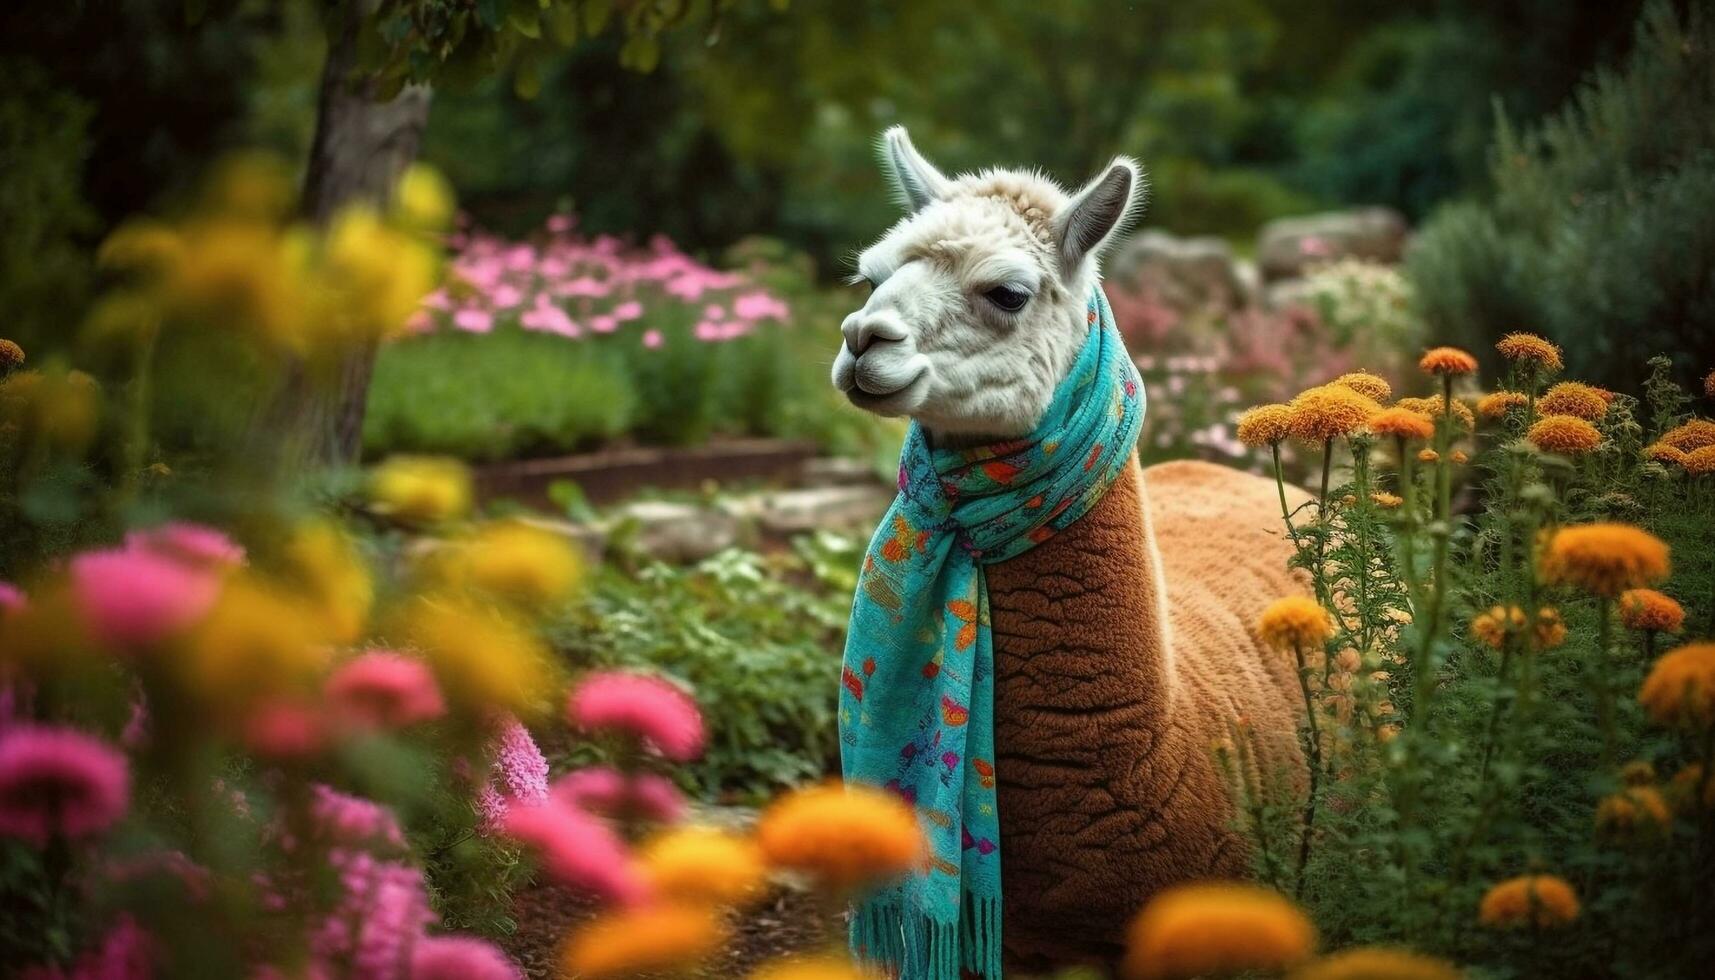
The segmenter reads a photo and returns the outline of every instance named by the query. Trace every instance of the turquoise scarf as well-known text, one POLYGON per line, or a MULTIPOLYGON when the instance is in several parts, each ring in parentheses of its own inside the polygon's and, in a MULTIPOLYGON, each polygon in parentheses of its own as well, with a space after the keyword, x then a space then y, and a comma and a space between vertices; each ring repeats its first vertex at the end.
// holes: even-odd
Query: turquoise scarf
POLYGON ((984 565, 1008 560, 1045 541, 1089 511, 1121 472, 1133 450, 1146 406, 1141 380, 1126 352, 1100 287, 1088 299, 1088 339, 1034 432, 1020 439, 965 450, 933 449, 919 426, 912 424, 901 454, 898 495, 872 540, 861 570, 844 657, 839 721, 844 778, 886 788, 914 806, 931 850, 920 872, 867 898, 858 908, 850 933, 854 953, 912 980, 959 980, 961 968, 999 980, 1001 889, 993 720, 993 655, 984 565))

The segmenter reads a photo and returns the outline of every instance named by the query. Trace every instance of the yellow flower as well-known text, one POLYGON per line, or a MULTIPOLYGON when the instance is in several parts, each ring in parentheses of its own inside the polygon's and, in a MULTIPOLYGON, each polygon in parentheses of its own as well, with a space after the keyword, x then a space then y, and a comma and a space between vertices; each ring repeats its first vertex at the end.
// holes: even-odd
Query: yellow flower
POLYGON ((1645 458, 1658 463, 1683 466, 1687 453, 1680 449, 1662 442, 1656 442, 1646 447, 1643 451, 1645 458))
POLYGON ((413 645, 425 652, 449 698, 474 710, 500 707, 521 715, 538 714, 552 688, 549 652, 532 632, 493 609, 463 599, 423 597, 411 606, 403 630, 413 645))
POLYGON ((331 638, 349 645, 362 638, 374 597, 374 587, 367 567, 351 538, 335 525, 325 521, 309 521, 295 529, 285 545, 283 554, 293 581, 317 606, 331 638))
POLYGON ((0 422, 13 424, 43 440, 45 444, 70 453, 81 452, 96 435, 100 423, 99 384, 91 376, 81 371, 52 370, 47 372, 26 370, 13 373, 0 380, 0 422))
POLYGON ((1181 884, 1160 892, 1144 908, 1129 927, 1126 955, 1120 973, 1129 980, 1162 980, 1248 972, 1276 972, 1305 960, 1315 950, 1315 930, 1308 917, 1289 900, 1270 890, 1246 884, 1181 884))
POLYGON ((1349 388, 1336 385, 1325 385, 1302 392, 1291 401, 1291 433, 1298 438, 1310 442, 1323 442, 1338 437, 1347 436, 1358 430, 1371 417, 1380 411, 1380 406, 1370 399, 1349 388))
POLYGON ((1698 418, 1694 418, 1664 433, 1658 442, 1687 452, 1707 446, 1715 445, 1715 421, 1698 418))
POLYGON ((161 273, 171 269, 184 258, 185 241, 176 230, 162 222, 147 220, 131 220, 120 226, 102 242, 97 252, 97 263, 104 268, 125 271, 161 273))
POLYGON ((449 588, 469 586, 533 607, 545 607, 569 597, 582 582, 584 570, 579 553, 563 536, 521 521, 499 521, 484 525, 467 539, 454 544, 434 556, 430 564, 449 588))
POLYGON ((1400 950, 1375 947, 1366 947, 1348 950, 1317 959, 1292 972, 1287 980, 1460 980, 1461 971, 1445 961, 1400 950))
POLYGON ((1383 491, 1375 491, 1370 494, 1370 498, 1375 505, 1384 509, 1398 509, 1403 503, 1403 499, 1395 494, 1383 491))
POLYGON ((1669 547, 1661 540, 1637 527, 1614 523, 1597 523, 1561 528, 1552 536, 1539 560, 1540 573, 1547 583, 1572 585, 1599 596, 1614 598, 1627 589, 1644 587, 1666 578, 1670 569, 1669 547))
POLYGON ((1240 415, 1237 421, 1237 438, 1247 446, 1256 447, 1276 444, 1290 434, 1292 411, 1286 404, 1269 404, 1250 409, 1240 415))
POLYGON ((1600 420, 1606 413, 1609 401, 1600 389, 1579 382, 1567 381, 1552 386, 1537 402, 1537 410, 1543 416, 1565 415, 1591 421, 1600 420))
POLYGON ((711 908, 660 905, 606 913, 571 934, 562 948, 560 965, 565 975, 586 978, 618 977, 681 970, 709 957, 727 941, 729 929, 711 908))
POLYGON ((1528 364, 1535 368, 1551 372, 1560 370, 1562 366, 1561 351, 1558 346, 1539 336, 1523 331, 1506 334, 1496 345, 1496 349, 1508 360, 1528 364))
POLYGON ((0 338, 0 371, 8 371, 21 366, 26 362, 26 356, 24 350, 15 342, 9 339, 0 338))
POLYGON ((1404 408, 1392 407, 1380 410, 1366 421, 1369 430, 1378 435, 1395 437, 1409 440, 1413 439, 1424 440, 1431 438, 1434 433, 1433 422, 1421 414, 1404 408))
POLYGON ((1715 642, 1699 642, 1680 647, 1658 658, 1639 690, 1639 702, 1654 721, 1665 727, 1706 728, 1715 724, 1715 642))
MULTIPOLYGON (((1395 407, 1414 412, 1434 423, 1445 416, 1450 407, 1441 395, 1430 397, 1401 398, 1397 401, 1395 407)), ((1460 400, 1453 399, 1450 408, 1453 418, 1467 431, 1475 426, 1475 417, 1471 409, 1460 400)))
POLYGON ((879 975, 865 970, 848 960, 825 956, 815 957, 803 957, 794 956, 772 961, 750 974, 749 980, 880 980, 879 975))
POLYGON ((394 456, 378 466, 370 476, 370 496, 378 511, 409 521, 425 523, 445 522, 463 516, 470 507, 473 495, 471 475, 463 464, 449 458, 437 457, 394 456))
POLYGON ((1567 636, 1567 629, 1561 616, 1555 607, 1541 607, 1538 612, 1534 638, 1537 648, 1541 650, 1555 649, 1564 644, 1567 636))
POLYGON ((1527 439, 1541 450, 1569 456, 1580 456, 1591 452, 1601 444, 1602 438, 1598 430, 1587 421, 1570 415, 1547 415, 1535 422, 1527 431, 1527 439))
POLYGON ((1377 402, 1385 401, 1391 396, 1392 390, 1390 385, 1384 378, 1368 372, 1359 371, 1343 375, 1335 379, 1331 384, 1347 387, 1377 402))
POLYGON ((757 828, 757 840, 766 858, 773 864, 810 873, 836 891, 900 877, 918 865, 925 851, 924 838, 913 813, 899 798, 880 790, 855 784, 830 783, 797 790, 777 799, 762 815, 757 828))
POLYGON ((1259 637, 1269 645, 1283 650, 1318 649, 1333 632, 1333 625, 1327 613, 1317 601, 1305 596, 1290 596, 1273 601, 1261 614, 1257 628, 1259 637))
POLYGON ((1689 473, 1696 476, 1708 475, 1715 472, 1715 445, 1698 447, 1686 453, 1681 461, 1682 467, 1689 473))
POLYGON ((427 231, 441 231, 450 225, 455 205, 452 187, 437 169, 421 163, 413 163, 400 177, 393 196, 394 210, 400 221, 409 227, 427 231))
POLYGON ((1496 605, 1486 612, 1474 617, 1471 626, 1472 635, 1488 646, 1498 650, 1503 648, 1509 635, 1523 630, 1526 625, 1526 615, 1518 606, 1506 607, 1496 605))
POLYGON ((1524 392, 1501 390, 1485 395, 1478 401, 1476 411, 1483 417, 1493 419, 1503 418, 1511 409, 1527 407, 1529 399, 1524 392))
POLYGON ((640 853, 642 873, 656 897, 689 904, 738 904, 757 897, 761 891, 766 871, 760 851, 753 841, 715 828, 691 826, 666 831, 645 842, 640 853))
POLYGON ((387 338, 397 333, 434 285, 436 270, 435 255, 423 242, 383 223, 372 209, 355 205, 339 213, 327 234, 324 279, 331 292, 332 309, 324 311, 326 321, 339 329, 330 339, 341 342, 362 338, 387 338))
POLYGON ((260 698, 309 689, 324 672, 330 661, 330 636, 322 629, 323 621, 315 609, 301 598, 249 574, 238 574, 229 580, 211 611, 193 633, 178 664, 188 687, 218 709, 240 711, 260 698))
POLYGON ((1634 786, 1603 798, 1599 803, 1594 817, 1598 829, 1610 833, 1620 834, 1636 832, 1661 832, 1672 825, 1672 812, 1661 792, 1652 786, 1634 786))
POLYGON ((303 349, 308 266, 307 249, 272 225, 225 218, 193 222, 179 231, 184 244, 177 261, 165 274, 161 294, 171 313, 250 333, 264 342, 279 347, 303 349))
POLYGON ((1680 604, 1670 597, 1656 590, 1639 588, 1628 590, 1619 596, 1619 607, 1621 622, 1630 629, 1659 631, 1678 633, 1683 626, 1684 611, 1680 604))
POLYGON ((1419 368, 1428 374, 1452 376, 1468 374, 1476 371, 1478 366, 1476 359, 1465 351, 1451 347, 1439 347, 1428 350, 1420 359, 1419 368))
POLYGON ((1549 928, 1564 925, 1576 919, 1579 913, 1579 903, 1574 889, 1561 878, 1549 875, 1528 875, 1507 880, 1491 887, 1480 902, 1479 919, 1483 925, 1494 927, 1512 927, 1533 923, 1537 928, 1549 928))

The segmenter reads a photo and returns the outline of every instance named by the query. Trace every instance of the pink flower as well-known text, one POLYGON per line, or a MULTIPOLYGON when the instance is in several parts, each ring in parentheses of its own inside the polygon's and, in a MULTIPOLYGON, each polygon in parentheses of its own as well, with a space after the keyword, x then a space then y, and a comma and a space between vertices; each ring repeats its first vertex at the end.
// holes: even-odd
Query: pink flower
POLYGON ((335 849, 327 859, 338 875, 343 894, 330 915, 311 933, 310 946, 315 958, 322 963, 347 963, 349 967, 340 974, 375 980, 407 980, 415 945, 433 919, 420 871, 403 862, 379 860, 367 852, 335 849))
POLYGON ((0 614, 16 613, 22 611, 28 603, 27 594, 21 589, 9 582, 0 581, 0 614))
POLYGON ((570 696, 567 709, 569 721, 586 731, 615 731, 634 735, 673 761, 689 761, 701 754, 705 737, 703 721, 694 701, 680 689, 660 678, 644 674, 619 671, 607 671, 594 674, 585 679, 570 696))
POLYGON ((150 724, 150 717, 147 700, 141 685, 138 685, 132 696, 130 713, 126 723, 120 734, 120 744, 128 751, 135 750, 144 744, 149 736, 150 724))
POLYGON ((485 833, 493 833, 498 830, 508 810, 514 805, 533 805, 541 803, 548 798, 548 764, 530 733, 516 718, 506 716, 488 746, 491 762, 491 779, 478 793, 476 804, 479 814, 479 828, 485 833))
POLYGON ((703 318, 709 320, 724 320, 727 315, 725 307, 719 304, 710 304, 704 307, 703 318))
POLYGON ((606 283, 588 276, 583 276, 560 285, 555 292, 561 296, 602 297, 609 294, 611 287, 606 283))
POLYGON ((657 349, 663 346, 664 342, 664 338, 660 330, 656 329, 649 329, 643 333, 641 340, 644 347, 648 349, 657 349))
POLYGON ((310 812, 318 837, 326 843, 342 846, 405 848, 405 840, 399 825, 389 809, 373 801, 341 792, 323 784, 317 784, 312 789, 310 812))
POLYGON ((0 737, 0 835, 20 837, 42 847, 55 835, 76 839, 108 829, 125 815, 129 801, 129 773, 125 757, 107 743, 70 727, 26 725, 13 728, 0 737))
POLYGON ((212 570, 229 570, 244 563, 245 549, 219 530, 200 524, 178 521, 128 533, 125 546, 131 550, 144 551, 176 560, 193 567, 212 570))
POLYGON ((642 304, 635 300, 629 300, 616 305, 611 312, 613 317, 620 322, 627 322, 637 319, 642 316, 643 312, 642 304))
POLYGON ((646 898, 647 889, 630 863, 624 844, 613 830, 593 816, 554 801, 540 804, 514 807, 505 815, 501 829, 506 837, 537 852, 544 870, 561 883, 585 890, 621 904, 634 904, 646 898))
POLYGON ((69 562, 74 597, 94 637, 101 642, 124 650, 152 646, 190 627, 206 613, 218 596, 218 578, 176 559, 147 550, 117 549, 82 553, 69 562))
POLYGON ((458 310, 453 317, 453 325, 457 328, 468 332, 485 334, 491 332, 494 327, 494 319, 493 314, 485 310, 472 307, 468 307, 458 310))
POLYGON ((553 214, 546 220, 546 228, 551 234, 562 235, 570 232, 573 226, 573 218, 565 214, 553 214))
POLYGON ((327 727, 323 715, 313 706, 288 700, 272 700, 264 703, 251 710, 241 723, 240 734, 245 746, 256 755, 279 761, 302 760, 320 753, 327 744, 327 727))
POLYGON ((590 319, 589 324, 591 330, 597 333, 611 333, 618 329, 619 323, 612 315, 599 315, 590 319))
POLYGON ((515 285, 504 283, 495 287, 490 296, 492 303, 496 308, 504 310, 514 308, 522 304, 524 297, 523 291, 515 285))
POLYGON ((707 342, 720 341, 723 337, 723 331, 720 324, 707 320, 702 320, 697 323, 693 329, 693 336, 700 341, 707 342))
POLYGON ((21 972, 19 980, 147 980, 154 976, 155 942, 128 914, 121 914, 98 948, 85 953, 69 969, 57 967, 32 967, 21 972))
POLYGON ((328 702, 342 718, 361 727, 400 728, 437 719, 445 713, 445 704, 432 673, 422 661, 384 650, 372 650, 340 666, 328 679, 325 690, 328 702))
POLYGON ((540 294, 535 305, 520 316, 520 324, 524 329, 557 334, 562 336, 575 337, 581 333, 577 325, 565 311, 559 307, 551 304, 546 294, 540 294))
POLYGON ((789 306, 766 292, 756 291, 741 295, 734 300, 733 307, 735 316, 743 320, 754 321, 765 319, 785 321, 789 314, 789 306))
POLYGON ((472 937, 462 936, 425 936, 416 942, 411 961, 410 980, 521 980, 523 974, 494 944, 472 937))
POLYGON ((571 772, 555 782, 551 790, 552 797, 562 803, 597 815, 619 819, 641 819, 664 823, 677 822, 684 814, 685 806, 683 798, 668 779, 655 773, 642 773, 629 777, 608 767, 590 767, 571 772))

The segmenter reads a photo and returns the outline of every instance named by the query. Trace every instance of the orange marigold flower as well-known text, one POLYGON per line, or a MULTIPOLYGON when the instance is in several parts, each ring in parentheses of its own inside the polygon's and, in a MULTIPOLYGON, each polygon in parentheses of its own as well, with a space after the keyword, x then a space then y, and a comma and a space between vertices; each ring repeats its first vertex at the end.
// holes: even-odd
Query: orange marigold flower
POLYGON ((1486 418, 1495 419, 1503 418, 1511 409, 1526 407, 1529 401, 1528 395, 1523 392, 1508 390, 1501 390, 1483 396, 1477 403, 1477 413, 1486 418))
MULTIPOLYGON (((1433 423, 1441 418, 1447 413, 1448 407, 1442 396, 1401 398, 1396 403, 1396 407, 1415 412, 1428 419, 1433 423)), ((1451 413, 1464 429, 1469 430, 1475 426, 1475 417, 1471 409, 1460 400, 1454 399, 1451 404, 1451 413)))
POLYGON ((1663 464, 1676 465, 1682 465, 1687 455, 1683 450, 1662 442, 1657 442, 1648 446, 1643 450, 1643 454, 1646 459, 1663 464))
POLYGON ((1130 926, 1122 974, 1130 980, 1162 980, 1255 971, 1280 971, 1306 959, 1315 947, 1315 930, 1307 916, 1286 898, 1270 890, 1256 886, 1226 883, 1177 885, 1161 892, 1146 905, 1130 926))
POLYGON ((1457 465, 1463 465, 1469 462, 1470 457, 1465 451, 1456 449, 1452 452, 1451 457, 1452 462, 1457 465))
POLYGON ((1541 370, 1558 371, 1562 368, 1561 350, 1557 345, 1537 335, 1526 332, 1515 332, 1505 335, 1496 345, 1496 350, 1509 360, 1529 364, 1541 370))
POLYGON ((1567 628, 1557 609, 1553 607, 1541 607, 1538 612, 1536 625, 1533 636, 1537 647, 1541 650, 1555 649, 1563 645, 1567 636, 1567 628))
POLYGON ((905 875, 921 861, 925 842, 914 813, 901 799, 890 793, 862 785, 833 782, 797 790, 777 799, 762 815, 755 833, 766 859, 778 866, 810 873, 837 891, 905 875))
POLYGON ((1715 445, 1698 447, 1686 453, 1679 464, 1691 475, 1700 476, 1715 473, 1715 445))
POLYGON ((1249 409, 1239 416, 1237 422, 1237 436, 1243 444, 1253 447, 1276 444, 1291 434, 1292 408, 1283 404, 1267 404, 1249 409))
POLYGON ((1664 433, 1658 442, 1687 452, 1707 446, 1715 445, 1715 421, 1698 418, 1694 418, 1664 433))
POLYGON ((1573 585, 1599 596, 1613 598, 1628 589, 1645 587, 1666 578, 1670 569, 1669 548, 1665 542, 1638 527, 1617 523, 1596 523, 1562 528, 1554 533, 1539 561, 1540 574, 1548 583, 1573 585))
POLYGON ((1370 499, 1376 506, 1390 510, 1399 508, 1403 504, 1403 500, 1400 496, 1384 491, 1375 491, 1370 494, 1370 499))
POLYGON ((1605 397, 1602 390, 1580 382, 1568 381, 1553 385, 1537 402, 1537 411, 1544 416, 1565 415, 1592 421, 1600 420, 1606 413, 1610 399, 1605 397))
POLYGON ((561 950, 561 966, 567 974, 588 978, 618 977, 678 969, 701 961, 724 945, 730 931, 712 908, 666 904, 606 913, 570 935, 561 950))
POLYGON ((1603 798, 1599 803, 1594 817, 1598 830, 1618 834, 1637 832, 1659 832, 1668 828, 1672 822, 1672 812, 1662 793, 1652 786, 1634 786, 1603 798))
POLYGON ((1675 774, 1669 784, 1669 794, 1676 808, 1682 812, 1693 813, 1706 809, 1715 808, 1715 779, 1705 780, 1703 766, 1699 763, 1690 763, 1675 774))
POLYGON ((879 980, 879 974, 867 971, 849 960, 827 956, 791 956, 767 963, 749 975, 749 980, 879 980))
POLYGON ((1507 880, 1492 886, 1482 899, 1478 918, 1483 925, 1494 927, 1510 927, 1532 924, 1539 928, 1557 927, 1572 922, 1579 915, 1579 904, 1575 891, 1564 879, 1550 875, 1528 875, 1507 880))
POLYGON ((1309 442, 1323 442, 1337 437, 1348 436, 1359 429, 1372 416, 1380 411, 1380 406, 1373 400, 1347 387, 1336 385, 1323 385, 1300 393, 1289 403, 1292 414, 1290 425, 1292 435, 1309 442))
POLYGON ((1329 383, 1349 388, 1377 402, 1382 402, 1391 397, 1392 389, 1388 381, 1377 375, 1362 370, 1342 375, 1329 383))
POLYGON ((1523 610, 1516 606, 1506 607, 1496 605, 1489 610, 1475 617, 1471 624, 1472 635, 1488 646, 1498 650, 1504 647, 1509 635, 1523 630, 1528 622, 1523 610))
POLYGON ((1623 784, 1630 787, 1646 786, 1653 785, 1656 780, 1656 772, 1654 766, 1646 760, 1634 760, 1622 768, 1621 775, 1623 784))
POLYGON ((7 370, 18 367, 25 363, 26 358, 24 350, 15 342, 9 339, 0 338, 0 370, 7 370))
POLYGON ((1435 375, 1462 375, 1476 372, 1478 365, 1476 359, 1465 351, 1451 347, 1438 347, 1429 350, 1420 358, 1419 366, 1424 372, 1435 375))
POLYGON ((1700 642, 1679 647, 1658 659, 1640 688, 1639 701, 1651 718, 1665 727, 1703 728, 1715 724, 1715 642, 1700 642))
POLYGON ((1620 621, 1627 627, 1636 630, 1648 630, 1678 633, 1683 626, 1684 610, 1678 602, 1666 595, 1653 589, 1641 588, 1624 591, 1619 598, 1620 621))
POLYGON ((644 843, 639 853, 642 875, 655 896, 691 904, 737 904, 759 895, 767 871, 756 843, 741 836, 712 827, 690 826, 662 832, 644 843))
POLYGON ((1264 609, 1258 622, 1258 634, 1265 643, 1283 650, 1292 650, 1320 648, 1322 644, 1333 632, 1333 625, 1327 613, 1316 600, 1305 596, 1290 596, 1276 600, 1264 609))
POLYGON ((1458 969, 1445 961, 1405 951, 1378 947, 1352 949, 1318 959, 1292 972, 1287 980, 1460 980, 1462 975, 1458 969))
POLYGON ((1711 371, 1705 378, 1703 382, 1703 388, 1705 396, 1710 398, 1715 399, 1715 371, 1711 371))
POLYGON ((1417 454, 1417 458, 1420 462, 1427 463, 1433 463, 1438 461, 1440 457, 1438 453, 1432 449, 1425 448, 1417 454))
POLYGON ((1601 444, 1602 438, 1600 432, 1588 422, 1572 415, 1550 414, 1538 420, 1528 430, 1527 439, 1541 450, 1568 456, 1579 456, 1591 452, 1601 444))
POLYGON ((1366 425, 1374 434, 1401 438, 1425 440, 1431 438, 1434 432, 1433 422, 1421 414, 1398 406, 1383 409, 1368 419, 1366 425))

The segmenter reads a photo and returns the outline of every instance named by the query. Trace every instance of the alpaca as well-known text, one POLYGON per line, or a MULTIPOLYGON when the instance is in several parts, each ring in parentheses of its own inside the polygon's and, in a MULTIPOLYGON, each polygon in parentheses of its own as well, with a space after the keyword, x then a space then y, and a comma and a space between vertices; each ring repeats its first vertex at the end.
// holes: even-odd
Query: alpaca
MULTIPOLYGON (((1135 457, 1097 505, 1058 536, 1016 557, 986 567, 994 649, 994 727, 1003 901, 1002 943, 1008 962, 1032 967, 1115 958, 1127 920, 1158 890, 1177 881, 1245 876, 1250 860, 1212 747, 1243 721, 1265 766, 1302 771, 1295 731, 1302 709, 1295 669, 1259 642, 1253 626, 1267 602, 1305 589, 1290 571, 1274 482, 1214 465, 1179 461, 1140 469, 1135 457)), ((1071 196, 1037 173, 995 169, 949 179, 918 154, 902 127, 883 136, 882 158, 909 213, 859 257, 858 273, 873 289, 863 307, 845 318, 832 381, 860 410, 915 419, 936 445, 979 445, 1032 431, 1085 338, 1086 297, 1099 280, 1098 259, 1142 199, 1138 169, 1123 157, 1071 196)))

